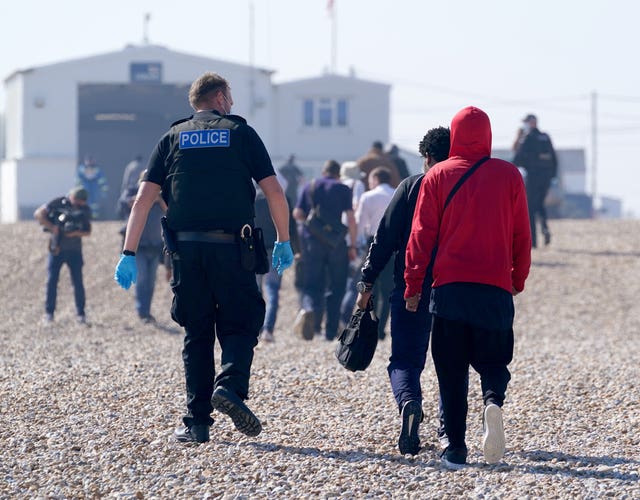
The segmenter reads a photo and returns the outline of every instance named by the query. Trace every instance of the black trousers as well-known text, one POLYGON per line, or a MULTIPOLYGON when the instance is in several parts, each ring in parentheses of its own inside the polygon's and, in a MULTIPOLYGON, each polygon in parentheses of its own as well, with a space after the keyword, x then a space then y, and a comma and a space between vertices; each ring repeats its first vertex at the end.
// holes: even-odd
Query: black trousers
POLYGON ((171 310, 173 319, 186 329, 182 354, 185 370, 187 401, 187 413, 183 419, 186 426, 213 423, 211 399, 214 386, 222 386, 235 393, 243 400, 248 396, 250 372, 254 351, 265 314, 265 303, 258 289, 255 273, 244 270, 240 265, 239 250, 237 244, 191 242, 178 242, 178 258, 173 260, 173 279, 171 284, 174 296, 171 310), (217 336, 221 350, 221 368, 216 378, 214 359, 214 341, 217 336))
POLYGON ((432 355, 439 384, 444 417, 445 431, 452 446, 460 446, 465 444, 469 366, 473 367, 480 375, 483 400, 485 405, 492 402, 502 407, 510 375, 507 366, 512 359, 514 342, 512 329, 506 330, 489 330, 473 326, 463 322, 449 320, 434 315, 432 330, 432 355))
POLYGON ((548 233, 546 209, 544 202, 551 184, 551 176, 546 173, 541 174, 528 174, 526 185, 527 199, 531 230, 532 244, 533 248, 537 246, 537 235, 536 220, 539 220, 543 234, 548 233))

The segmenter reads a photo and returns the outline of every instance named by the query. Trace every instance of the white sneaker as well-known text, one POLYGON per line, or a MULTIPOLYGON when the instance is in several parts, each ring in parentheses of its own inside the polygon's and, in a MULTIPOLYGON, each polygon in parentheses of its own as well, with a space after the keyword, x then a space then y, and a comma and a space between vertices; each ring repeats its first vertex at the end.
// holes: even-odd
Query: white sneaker
POLYGON ((314 335, 313 326, 313 311, 301 309, 298 314, 294 322, 293 326, 293 330, 295 335, 302 338, 306 340, 312 340, 314 335))
POLYGON ((489 464, 494 464, 500 462, 504 455, 505 451, 505 440, 502 413, 501 408, 492 403, 487 405, 484 411, 484 428, 483 449, 485 462, 489 464))

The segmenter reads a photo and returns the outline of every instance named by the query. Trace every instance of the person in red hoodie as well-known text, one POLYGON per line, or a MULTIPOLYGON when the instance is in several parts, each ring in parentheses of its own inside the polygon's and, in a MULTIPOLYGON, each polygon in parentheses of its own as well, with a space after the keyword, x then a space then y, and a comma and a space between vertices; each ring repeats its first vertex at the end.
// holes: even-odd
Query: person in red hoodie
POLYGON ((421 296, 422 285, 435 248, 430 309, 433 315, 432 338, 432 355, 441 392, 445 430, 450 442, 442 454, 444 464, 455 469, 466 464, 467 450, 465 439, 467 408, 467 377, 470 364, 479 374, 485 407, 483 451, 486 463, 498 463, 504 455, 505 443, 501 409, 510 375, 508 368, 513 352, 513 326, 514 310, 513 297, 524 289, 531 262, 531 238, 526 193, 522 176, 514 164, 490 157, 492 136, 489 116, 477 107, 466 107, 456 114, 451 123, 451 145, 449 159, 439 163, 427 173, 420 189, 405 258, 406 308, 415 312, 421 296), (445 202, 456 185, 480 160, 484 160, 459 187, 445 208, 445 202))

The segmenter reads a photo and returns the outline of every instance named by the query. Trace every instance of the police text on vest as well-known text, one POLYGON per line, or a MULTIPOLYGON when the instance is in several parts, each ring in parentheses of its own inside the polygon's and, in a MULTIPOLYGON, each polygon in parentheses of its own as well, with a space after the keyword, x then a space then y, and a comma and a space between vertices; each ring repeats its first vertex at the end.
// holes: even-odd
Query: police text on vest
POLYGON ((179 136, 179 149, 218 147, 230 147, 230 129, 206 129, 204 130, 182 131, 179 136))

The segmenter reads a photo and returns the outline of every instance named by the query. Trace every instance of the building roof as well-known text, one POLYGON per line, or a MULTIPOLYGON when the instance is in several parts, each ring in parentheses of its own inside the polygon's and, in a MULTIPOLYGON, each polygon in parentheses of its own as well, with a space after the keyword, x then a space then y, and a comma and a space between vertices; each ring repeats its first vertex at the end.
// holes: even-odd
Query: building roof
MULTIPOLYGON (((227 65, 247 68, 247 65, 215 58, 172 50, 160 45, 148 44, 128 44, 122 50, 114 51, 82 57, 16 70, 3 80, 7 83, 18 75, 28 73, 33 71, 55 67, 63 67, 66 65, 75 65, 78 63, 97 63, 102 59, 111 58, 115 56, 122 55, 128 57, 132 56, 143 57, 167 57, 176 56, 182 58, 200 59, 204 62, 223 63, 227 65)), ((269 75, 275 73, 275 70, 260 67, 256 67, 255 70, 269 75)))
POLYGON ((387 88, 391 88, 391 85, 386 83, 377 82, 370 80, 361 79, 354 76, 348 76, 329 73, 320 76, 298 79, 278 83, 277 86, 291 86, 306 85, 317 82, 335 82, 343 84, 346 83, 360 83, 387 88))

